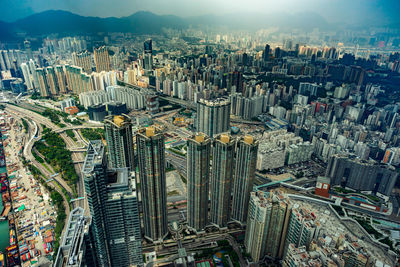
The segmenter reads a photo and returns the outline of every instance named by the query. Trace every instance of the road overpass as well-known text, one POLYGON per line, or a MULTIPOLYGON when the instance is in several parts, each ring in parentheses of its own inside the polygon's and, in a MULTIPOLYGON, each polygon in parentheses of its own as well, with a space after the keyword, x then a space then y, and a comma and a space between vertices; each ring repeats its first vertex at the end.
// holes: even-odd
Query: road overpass
POLYGON ((60 133, 64 132, 68 130, 74 130, 90 128, 102 128, 105 126, 98 124, 89 124, 91 125, 86 125, 72 126, 61 128, 56 129, 55 131, 56 133, 60 133))

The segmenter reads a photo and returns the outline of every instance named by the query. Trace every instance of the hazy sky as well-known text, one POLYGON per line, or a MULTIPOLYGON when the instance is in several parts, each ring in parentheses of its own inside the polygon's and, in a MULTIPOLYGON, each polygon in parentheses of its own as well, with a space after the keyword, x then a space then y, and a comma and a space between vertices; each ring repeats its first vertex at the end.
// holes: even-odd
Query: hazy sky
POLYGON ((0 20, 9 21, 13 21, 19 18, 35 13, 51 9, 57 9, 70 11, 81 15, 106 17, 113 16, 119 17, 130 15, 135 12, 143 10, 153 12, 157 14, 171 14, 185 17, 209 14, 223 14, 240 12, 244 11, 249 12, 256 12, 267 13, 284 11, 293 13, 298 12, 314 12, 318 13, 330 22, 360 23, 371 20, 378 20, 384 22, 400 23, 400 19, 398 13, 400 9, 400 0, 0 0, 0 20))

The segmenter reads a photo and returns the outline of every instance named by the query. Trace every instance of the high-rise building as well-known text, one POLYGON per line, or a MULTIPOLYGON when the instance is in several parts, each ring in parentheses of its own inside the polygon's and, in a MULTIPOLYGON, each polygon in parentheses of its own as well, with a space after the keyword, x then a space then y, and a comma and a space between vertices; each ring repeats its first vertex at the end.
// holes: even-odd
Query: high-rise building
POLYGON ((23 77, 28 90, 32 90, 33 88, 33 84, 30 73, 28 65, 26 63, 22 63, 20 66, 22 71, 23 77))
POLYGON ((233 164, 235 148, 235 141, 229 134, 221 134, 216 137, 213 142, 212 157, 212 168, 210 188, 211 201, 210 214, 210 222, 220 227, 226 227, 228 222, 230 219, 231 193, 231 187, 233 175, 233 164))
MULTIPOLYGON (((75 52, 72 54, 73 64, 82 68, 85 73, 90 74, 92 71, 92 59, 91 54, 87 51, 83 51, 79 53, 75 53, 75 52)), ((96 69, 97 67, 97 62, 96 64, 96 69)))
POLYGON ((72 66, 66 65, 65 67, 66 79, 68 90, 72 92, 77 95, 78 95, 84 92, 93 91, 94 89, 94 83, 91 75, 89 75, 83 72, 81 67, 72 66))
POLYGON ((40 92, 40 94, 42 97, 46 97, 50 96, 50 94, 48 86, 46 77, 46 73, 44 69, 42 68, 37 68, 36 71, 36 75, 37 75, 40 92))
POLYGON ((163 133, 160 129, 152 127, 147 127, 139 131, 136 137, 137 151, 138 157, 139 177, 141 186, 144 224, 144 233, 145 237, 153 241, 160 240, 165 237, 168 232, 167 223, 166 186, 165 165, 165 146, 164 141, 165 139, 163 133))
POLYGON ((209 184, 210 161, 211 145, 211 139, 202 133, 198 133, 187 140, 187 178, 188 182, 187 187, 187 216, 188 226, 198 231, 204 229, 208 222, 208 206, 209 184))
POLYGON ((134 150, 131 119, 127 115, 123 114, 124 115, 113 116, 111 115, 106 117, 104 121, 105 136, 107 143, 107 152, 109 167, 112 168, 124 168, 126 167, 133 171, 134 171, 134 150))
POLYGON ((266 44, 264 51, 263 56, 265 62, 269 60, 271 49, 269 44, 266 44))
POLYGON ((47 82, 51 95, 58 95, 59 92, 57 79, 55 71, 56 70, 52 67, 50 66, 46 68, 46 76, 47 82))
POLYGON ((257 262, 266 255, 275 258, 282 258, 289 219, 291 206, 289 199, 278 190, 268 192, 251 192, 250 197, 248 212, 247 224, 245 238, 245 242, 246 252, 250 254, 254 262, 257 262))
POLYGON ((24 45, 28 58, 29 59, 33 59, 32 51, 31 49, 31 45, 30 41, 26 40, 24 41, 24 45))
POLYGON ((253 182, 255 175, 258 147, 258 142, 252 136, 248 136, 248 135, 241 138, 237 143, 236 161, 234 178, 233 181, 233 187, 232 210, 231 218, 241 223, 246 223, 249 199, 250 198, 250 194, 253 188, 253 182))
POLYGON ((144 41, 144 55, 143 53, 144 61, 144 69, 148 70, 152 70, 152 41, 151 39, 144 41))
POLYGON ((108 51, 108 49, 104 46, 97 48, 94 49, 94 56, 96 68, 96 72, 107 71, 105 72, 111 71, 111 66, 110 59, 108 51))
POLYGON ((4 70, 10 70, 12 68, 11 63, 8 52, 7 50, 1 50, 0 53, 0 58, 1 56, 3 60, 2 61, 4 62, 5 68, 4 70))
POLYGON ((67 93, 66 83, 66 79, 65 72, 63 66, 58 65, 55 67, 55 71, 57 79, 57 85, 59 89, 59 92, 63 94, 67 93))
POLYGON ((2 71, 6 71, 7 69, 7 67, 5 61, 3 57, 3 53, 0 49, 0 70, 2 71))
POLYGON ((79 206, 70 212, 68 221, 57 256, 53 266, 56 267, 75 267, 95 265, 95 257, 91 257, 96 253, 91 250, 91 245, 85 245, 89 242, 90 217, 85 216, 84 209, 79 206))
POLYGON ((100 140, 89 142, 86 158, 82 170, 87 197, 92 221, 91 225, 93 233, 93 241, 99 266, 142 266, 141 230, 135 183, 134 179, 131 178, 127 168, 113 169, 107 170, 107 161, 104 148, 100 140))
POLYGON ((234 92, 239 93, 243 93, 243 75, 241 72, 237 71, 233 71, 228 74, 227 85, 228 90, 232 93, 234 92))
POLYGON ((35 60, 30 59, 28 63, 30 72, 32 75, 32 81, 35 89, 37 92, 40 88, 38 77, 36 71, 36 65, 34 61, 35 60))
POLYGON ((93 233, 93 241, 98 261, 99 266, 105 267, 110 265, 110 260, 108 251, 105 225, 106 189, 106 178, 107 160, 105 154, 104 147, 101 143, 101 141, 91 141, 88 146, 86 158, 82 168, 82 172, 84 181, 86 195, 88 200, 89 208, 92 219, 91 225, 93 233))
POLYGON ((111 264, 113 266, 143 266, 141 239, 141 229, 136 188, 136 183, 130 176, 128 168, 123 168, 112 170, 107 172, 107 188, 105 221, 107 238, 111 264))
POLYGON ((285 249, 286 251, 289 244, 295 244, 296 247, 304 246, 308 248, 312 240, 318 239, 319 234, 321 227, 320 223, 318 222, 315 214, 311 211, 305 208, 300 207, 299 204, 295 204, 292 209, 289 221, 288 232, 287 230, 285 249))
POLYGON ((211 137, 213 137, 218 134, 229 131, 230 127, 230 101, 226 99, 218 98, 219 99, 210 100, 200 99, 197 106, 196 131, 202 132, 211 137))
POLYGON ((369 191, 374 194, 379 193, 388 196, 390 195, 398 177, 398 174, 392 166, 380 164, 372 160, 366 161, 344 155, 336 154, 330 158, 325 176, 329 177, 331 181, 331 185, 338 185, 360 191, 369 191))

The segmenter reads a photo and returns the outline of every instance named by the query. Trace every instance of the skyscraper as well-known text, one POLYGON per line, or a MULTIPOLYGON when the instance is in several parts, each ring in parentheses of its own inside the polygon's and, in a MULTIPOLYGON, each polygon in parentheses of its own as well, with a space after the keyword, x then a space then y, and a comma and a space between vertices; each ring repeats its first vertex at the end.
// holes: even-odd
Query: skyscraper
POLYGON ((33 85, 28 66, 26 63, 22 63, 20 67, 21 67, 22 72, 24 80, 28 90, 32 90, 33 89, 33 85))
POLYGON ((108 49, 104 46, 97 48, 94 49, 94 56, 96 68, 96 72, 107 71, 105 72, 111 71, 111 66, 110 59, 108 51, 108 49))
POLYGON ((100 139, 96 141, 91 141, 88 146, 86 158, 82 168, 82 172, 84 181, 86 195, 88 200, 89 208, 92 219, 91 225, 92 227, 95 250, 98 258, 98 264, 103 267, 108 266, 110 261, 106 239, 105 226, 106 179, 106 175, 107 161, 104 150, 104 146, 102 145, 100 139))
POLYGON ((141 240, 141 229, 135 180, 130 177, 128 168, 114 169, 107 172, 107 179, 106 214, 105 219, 107 238, 111 263, 112 266, 143 266, 141 240))
MULTIPOLYGON (((92 71, 92 58, 90 53, 86 50, 79 53, 75 53, 75 52, 72 54, 73 64, 82 68, 85 73, 90 74, 92 71)), ((96 62, 96 66, 97 68, 97 64, 96 62)))
POLYGON ((270 45, 268 44, 267 43, 264 50, 263 57, 265 62, 269 60, 270 54, 271 48, 270 50, 270 45))
POLYGON ((212 164, 212 170, 210 188, 211 201, 210 214, 210 222, 220 227, 226 227, 230 217, 231 189, 232 178, 233 174, 233 161, 235 146, 235 140, 229 135, 225 134, 221 134, 214 139, 212 153, 213 153, 212 164))
POLYGON ((46 77, 46 73, 44 69, 42 68, 37 68, 36 71, 36 73, 38 81, 40 91, 40 95, 43 97, 47 97, 51 95, 50 94, 48 86, 46 77))
POLYGON ((337 185, 359 191, 370 191, 374 194, 379 193, 388 196, 390 195, 395 184, 398 174, 392 166, 388 165, 382 165, 372 160, 366 161, 340 154, 336 154, 331 157, 328 163, 325 176, 329 177, 331 181, 331 185, 337 185))
POLYGON ((152 41, 151 39, 144 41, 144 55, 143 53, 144 61, 144 68, 147 70, 152 70, 152 41))
POLYGON ((66 79, 65 72, 63 66, 58 65, 55 67, 55 71, 57 79, 57 83, 59 90, 59 92, 63 94, 67 93, 66 83, 66 79))
POLYGON ((100 140, 89 142, 86 158, 82 170, 84 179, 85 189, 87 195, 92 222, 93 239, 99 266, 130 266, 134 265, 142 266, 141 230, 135 186, 135 182, 130 176, 127 168, 113 169, 107 169, 107 161, 103 145, 100 140))
POLYGON ((233 187, 232 210, 232 219, 237 221, 241 223, 246 223, 247 213, 249 200, 250 196, 250 192, 252 191, 257 159, 258 143, 252 136, 243 136, 237 143, 236 162, 234 179, 233 180, 233 187))
POLYGON ((134 151, 131 119, 127 115, 123 114, 124 115, 113 116, 111 115, 106 117, 104 121, 105 136, 107 143, 107 148, 109 167, 112 168, 122 168, 126 167, 133 171, 134 169, 134 151))
POLYGON ((233 92, 233 91, 237 93, 244 93, 243 90, 243 75, 242 73, 238 71, 233 71, 235 72, 231 72, 228 74, 228 78, 227 85, 228 89, 232 94, 233 92), (235 90, 232 89, 235 88, 235 90))
POLYGON ((161 240, 168 233, 167 224, 166 188, 165 164, 164 137, 162 130, 152 127, 148 127, 139 131, 136 137, 139 172, 139 177, 142 188, 142 196, 144 227, 144 233, 145 237, 153 241, 161 240))
POLYGON ((58 91, 59 92, 57 79, 55 71, 53 67, 50 66, 46 68, 46 76, 47 82, 51 95, 58 95, 58 91))
POLYGON ((283 254, 287 229, 289 220, 291 205, 289 199, 278 190, 268 192, 251 192, 250 197, 248 212, 247 224, 245 238, 245 242, 246 252, 250 254, 254 262, 257 262, 266 255, 275 258, 281 258, 283 254))
POLYGON ((188 226, 196 230, 202 230, 208 224, 208 206, 209 184, 210 157, 211 149, 211 142, 210 138, 202 133, 198 133, 187 140, 187 176, 188 180, 187 191, 187 216, 188 226))
POLYGON ((28 63, 30 72, 32 74, 32 78, 33 84, 37 92, 40 88, 38 77, 36 71, 36 66, 34 60, 30 59, 28 63))
POLYGON ((73 267, 91 265, 95 265, 94 260, 91 256, 96 253, 94 251, 92 252, 90 244, 87 246, 90 233, 89 234, 90 224, 90 217, 85 216, 85 212, 83 208, 77 207, 70 212, 68 221, 65 232, 62 239, 59 250, 58 250, 56 259, 53 266, 56 267, 66 267, 64 266, 73 267), (66 261, 69 264, 65 265, 66 261))
POLYGON ((24 45, 28 58, 29 59, 33 59, 32 51, 31 49, 31 45, 30 41, 26 40, 24 41, 24 45))
POLYGON ((300 207, 299 204, 295 204, 291 212, 288 229, 286 237, 285 249, 286 251, 290 243, 294 243, 296 247, 306 246, 308 248, 312 240, 317 240, 320 232, 321 226, 313 212, 305 208, 300 207))
POLYGON ((7 50, 1 50, 0 53, 0 57, 2 57, 2 62, 4 62, 5 69, 3 70, 10 70, 12 66, 11 67, 11 62, 9 57, 8 52, 7 50))
POLYGON ((229 131, 230 125, 230 101, 226 99, 218 98, 219 99, 209 100, 200 99, 197 105, 196 129, 198 132, 202 132, 211 137, 213 137, 220 133, 229 131))

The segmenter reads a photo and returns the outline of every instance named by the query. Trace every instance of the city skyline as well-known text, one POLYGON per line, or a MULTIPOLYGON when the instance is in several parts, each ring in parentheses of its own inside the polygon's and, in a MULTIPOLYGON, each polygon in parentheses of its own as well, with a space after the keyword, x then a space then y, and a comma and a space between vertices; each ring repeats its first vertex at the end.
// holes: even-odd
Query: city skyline
POLYGON ((0 266, 109 267, 152 266, 194 267, 221 266, 225 267, 270 266, 390 267, 400 265, 400 25, 396 12, 400 4, 391 0, 355 0, 348 3, 343 0, 219 1, 152 0, 144 2, 121 0, 114 2, 65 0, 26 2, 5 3, 0 15, 7 20, 6 12, 13 12, 15 23, 0 22, 0 266), (37 12, 49 10, 17 20, 23 13, 37 12))

